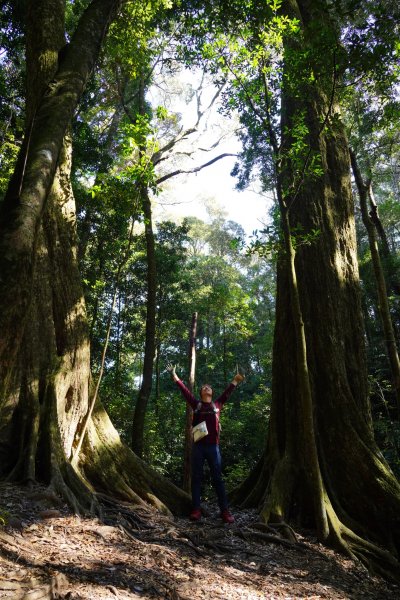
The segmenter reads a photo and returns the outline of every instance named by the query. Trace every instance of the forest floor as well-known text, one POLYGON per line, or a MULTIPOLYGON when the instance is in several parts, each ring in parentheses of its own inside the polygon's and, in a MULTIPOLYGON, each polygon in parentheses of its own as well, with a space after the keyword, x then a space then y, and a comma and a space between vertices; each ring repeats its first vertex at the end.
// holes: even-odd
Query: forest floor
POLYGON ((132 512, 126 503, 105 502, 103 519, 77 517, 54 496, 39 486, 30 491, 8 484, 0 484, 0 517, 6 518, 7 524, 0 527, 0 597, 15 600, 45 600, 49 599, 100 600, 167 599, 171 600, 340 599, 400 599, 400 588, 368 574, 363 567, 319 544, 310 534, 296 532, 296 542, 281 539, 272 531, 257 523, 257 514, 252 511, 233 511, 237 520, 231 526, 221 523, 216 507, 209 507, 207 516, 198 523, 192 523, 187 520, 142 512, 132 512))

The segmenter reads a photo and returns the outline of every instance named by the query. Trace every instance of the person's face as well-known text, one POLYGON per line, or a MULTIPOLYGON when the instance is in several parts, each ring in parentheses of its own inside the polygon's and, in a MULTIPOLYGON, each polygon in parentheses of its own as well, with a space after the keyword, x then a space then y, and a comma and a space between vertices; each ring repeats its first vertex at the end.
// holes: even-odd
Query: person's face
POLYGON ((212 394, 213 392, 211 386, 207 384, 206 384, 201 387, 200 394, 202 401, 207 402, 211 402, 212 398, 212 394))

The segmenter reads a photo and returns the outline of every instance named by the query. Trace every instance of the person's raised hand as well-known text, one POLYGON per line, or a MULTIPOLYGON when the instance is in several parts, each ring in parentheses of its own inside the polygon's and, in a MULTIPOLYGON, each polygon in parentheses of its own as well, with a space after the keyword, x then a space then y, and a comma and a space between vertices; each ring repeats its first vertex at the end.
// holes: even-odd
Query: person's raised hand
POLYGON ((233 379, 232 382, 233 383, 236 385, 237 385, 243 381, 244 380, 244 376, 239 373, 237 373, 233 379))
POLYGON ((173 364, 169 363, 166 366, 167 370, 170 372, 171 376, 171 377, 175 382, 178 378, 179 379, 176 373, 176 365, 171 365, 173 364))

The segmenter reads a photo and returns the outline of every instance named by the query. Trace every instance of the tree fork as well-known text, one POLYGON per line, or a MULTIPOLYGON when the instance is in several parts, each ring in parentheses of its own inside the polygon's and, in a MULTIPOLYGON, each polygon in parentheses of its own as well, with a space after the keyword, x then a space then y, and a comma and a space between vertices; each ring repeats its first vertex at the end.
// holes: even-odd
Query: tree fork
POLYGON ((114 0, 93 0, 81 18, 68 50, 46 92, 38 105, 33 123, 22 185, 19 197, 15 197, 15 187, 11 184, 1 207, 0 222, 0 305, 4 308, 1 312, 0 331, 7 331, 6 323, 14 322, 12 339, 3 333, 0 342, 0 354, 2 393, 6 393, 7 387, 11 382, 13 361, 21 343, 29 304, 32 292, 35 247, 40 220, 54 177, 65 134, 99 53, 102 42, 111 20, 121 2, 114 0))

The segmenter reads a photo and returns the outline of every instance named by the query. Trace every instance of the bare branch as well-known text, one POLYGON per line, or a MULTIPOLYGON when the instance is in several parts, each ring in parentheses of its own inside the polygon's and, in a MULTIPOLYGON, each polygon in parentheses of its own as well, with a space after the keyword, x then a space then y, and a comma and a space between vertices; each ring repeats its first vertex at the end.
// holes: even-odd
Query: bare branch
POLYGON ((232 153, 223 153, 204 164, 189 170, 185 170, 181 169, 174 171, 159 178, 156 182, 158 185, 171 178, 177 175, 182 174, 187 174, 199 172, 201 170, 226 157, 232 156, 235 157, 239 155, 232 153))
MULTIPOLYGON (((154 166, 161 162, 163 154, 174 148, 177 144, 198 131, 198 127, 203 116, 210 111, 210 110, 215 103, 222 92, 226 84, 225 83, 219 87, 205 109, 201 111, 201 99, 203 90, 203 86, 205 74, 203 72, 200 84, 196 89, 197 111, 197 120, 193 127, 186 129, 182 134, 180 133, 161 148, 158 151, 153 157, 152 161, 154 166)), ((210 150, 214 148, 222 141, 220 139, 217 143, 211 146, 210 150)), ((207 152, 209 150, 200 149, 207 152)))
POLYGON ((198 130, 195 128, 190 128, 186 130, 181 134, 174 138, 154 154, 152 160, 154 166, 163 160, 162 155, 166 152, 172 149, 176 144, 185 139, 190 135, 198 130))
POLYGON ((238 130, 234 130, 233 132, 230 132, 222 134, 220 138, 208 148, 202 148, 200 147, 196 149, 205 152, 209 152, 214 149, 222 142, 226 139, 226 138, 231 137, 232 134, 236 134, 238 130))
POLYGON ((204 110, 202 113, 201 108, 201 98, 203 89, 203 85, 205 74, 203 70, 201 81, 197 89, 196 88, 197 109, 197 121, 195 125, 195 127, 197 127, 204 113, 204 110))

